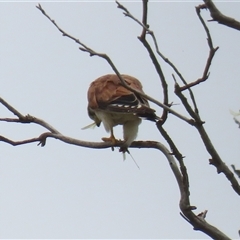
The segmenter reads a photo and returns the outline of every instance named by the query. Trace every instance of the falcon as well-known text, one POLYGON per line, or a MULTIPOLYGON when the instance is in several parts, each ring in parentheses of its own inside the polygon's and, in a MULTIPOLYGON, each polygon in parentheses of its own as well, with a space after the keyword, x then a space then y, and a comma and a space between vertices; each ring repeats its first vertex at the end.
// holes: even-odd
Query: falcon
MULTIPOLYGON (((118 125, 123 125, 123 142, 119 150, 119 151, 124 153, 127 152, 129 153, 128 148, 135 139, 138 132, 138 127, 142 120, 141 118, 156 122, 158 118, 155 113, 155 110, 151 109, 147 100, 141 96, 129 90, 123 86, 119 78, 116 74, 110 74, 99 77, 91 83, 87 93, 88 101, 88 106, 87 108, 89 117, 95 122, 84 129, 94 125, 100 126, 101 123, 103 123, 105 130, 110 133, 110 137, 105 137, 101 139, 105 142, 110 142, 114 145, 121 142, 115 138, 112 128, 118 125)), ((123 74, 121 76, 130 87, 144 93, 142 89, 142 85, 139 80, 131 76, 123 74)))

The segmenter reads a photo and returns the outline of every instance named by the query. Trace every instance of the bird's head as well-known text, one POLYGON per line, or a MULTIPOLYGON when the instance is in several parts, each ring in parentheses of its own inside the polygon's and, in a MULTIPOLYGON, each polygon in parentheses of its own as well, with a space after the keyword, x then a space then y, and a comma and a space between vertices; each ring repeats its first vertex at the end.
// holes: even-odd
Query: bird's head
POLYGON ((101 121, 97 116, 93 110, 89 107, 88 108, 88 113, 89 117, 93 120, 98 127, 100 126, 101 122, 101 121))

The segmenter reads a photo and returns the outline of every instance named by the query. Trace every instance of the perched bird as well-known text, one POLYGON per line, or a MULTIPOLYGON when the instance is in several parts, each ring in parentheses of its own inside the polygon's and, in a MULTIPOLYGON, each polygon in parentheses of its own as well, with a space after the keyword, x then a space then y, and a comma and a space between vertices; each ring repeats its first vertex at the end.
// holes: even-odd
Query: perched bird
MULTIPOLYGON (((119 142, 115 137, 113 131, 113 127, 119 125, 123 125, 123 145, 121 146, 119 151, 124 153, 128 152, 128 148, 137 136, 138 128, 142 118, 152 121, 155 121, 159 119, 156 115, 154 110, 150 108, 147 100, 138 94, 134 93, 123 86, 120 80, 116 74, 110 74, 99 77, 91 83, 87 93, 88 101, 88 114, 90 118, 94 120, 94 123, 83 129, 96 125, 99 127, 102 122, 107 132, 110 132, 110 138, 105 137, 101 139, 106 142, 110 142, 114 145, 119 142)), ((129 75, 120 75, 130 87, 143 93, 142 86, 139 80, 129 75)))

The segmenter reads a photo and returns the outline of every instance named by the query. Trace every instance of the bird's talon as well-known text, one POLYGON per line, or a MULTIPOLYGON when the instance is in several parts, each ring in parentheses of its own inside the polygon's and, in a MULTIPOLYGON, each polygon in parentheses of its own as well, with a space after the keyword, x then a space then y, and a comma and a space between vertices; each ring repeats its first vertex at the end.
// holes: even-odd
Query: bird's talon
POLYGON ((114 138, 112 137, 106 138, 108 137, 104 137, 101 139, 105 142, 109 142, 113 144, 114 146, 117 142, 118 141, 114 138))
POLYGON ((119 152, 121 152, 126 153, 124 152, 130 153, 127 147, 123 146, 121 146, 119 150, 119 152))

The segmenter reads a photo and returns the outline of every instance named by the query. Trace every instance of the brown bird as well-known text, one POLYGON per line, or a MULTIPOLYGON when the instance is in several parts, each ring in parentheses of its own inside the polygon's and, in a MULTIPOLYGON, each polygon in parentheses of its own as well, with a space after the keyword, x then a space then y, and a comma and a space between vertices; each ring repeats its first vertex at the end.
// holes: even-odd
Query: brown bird
MULTIPOLYGON (((105 137, 101 139, 106 142, 110 142, 114 145, 119 142, 115 137, 113 131, 113 127, 119 125, 123 125, 123 136, 124 142, 119 151, 124 153, 128 152, 128 148, 135 139, 138 132, 138 128, 142 118, 152 121, 160 120, 155 114, 155 110, 151 109, 147 100, 138 94, 134 93, 123 86, 120 80, 116 74, 110 74, 99 77, 91 83, 87 93, 88 101, 88 116, 95 121, 93 123, 99 127, 102 121, 106 131, 111 133, 109 138, 105 137)), ((120 75, 130 87, 143 93, 142 86, 139 80, 129 75, 120 75)), ((92 124, 82 129, 85 129, 93 125, 92 124)))

